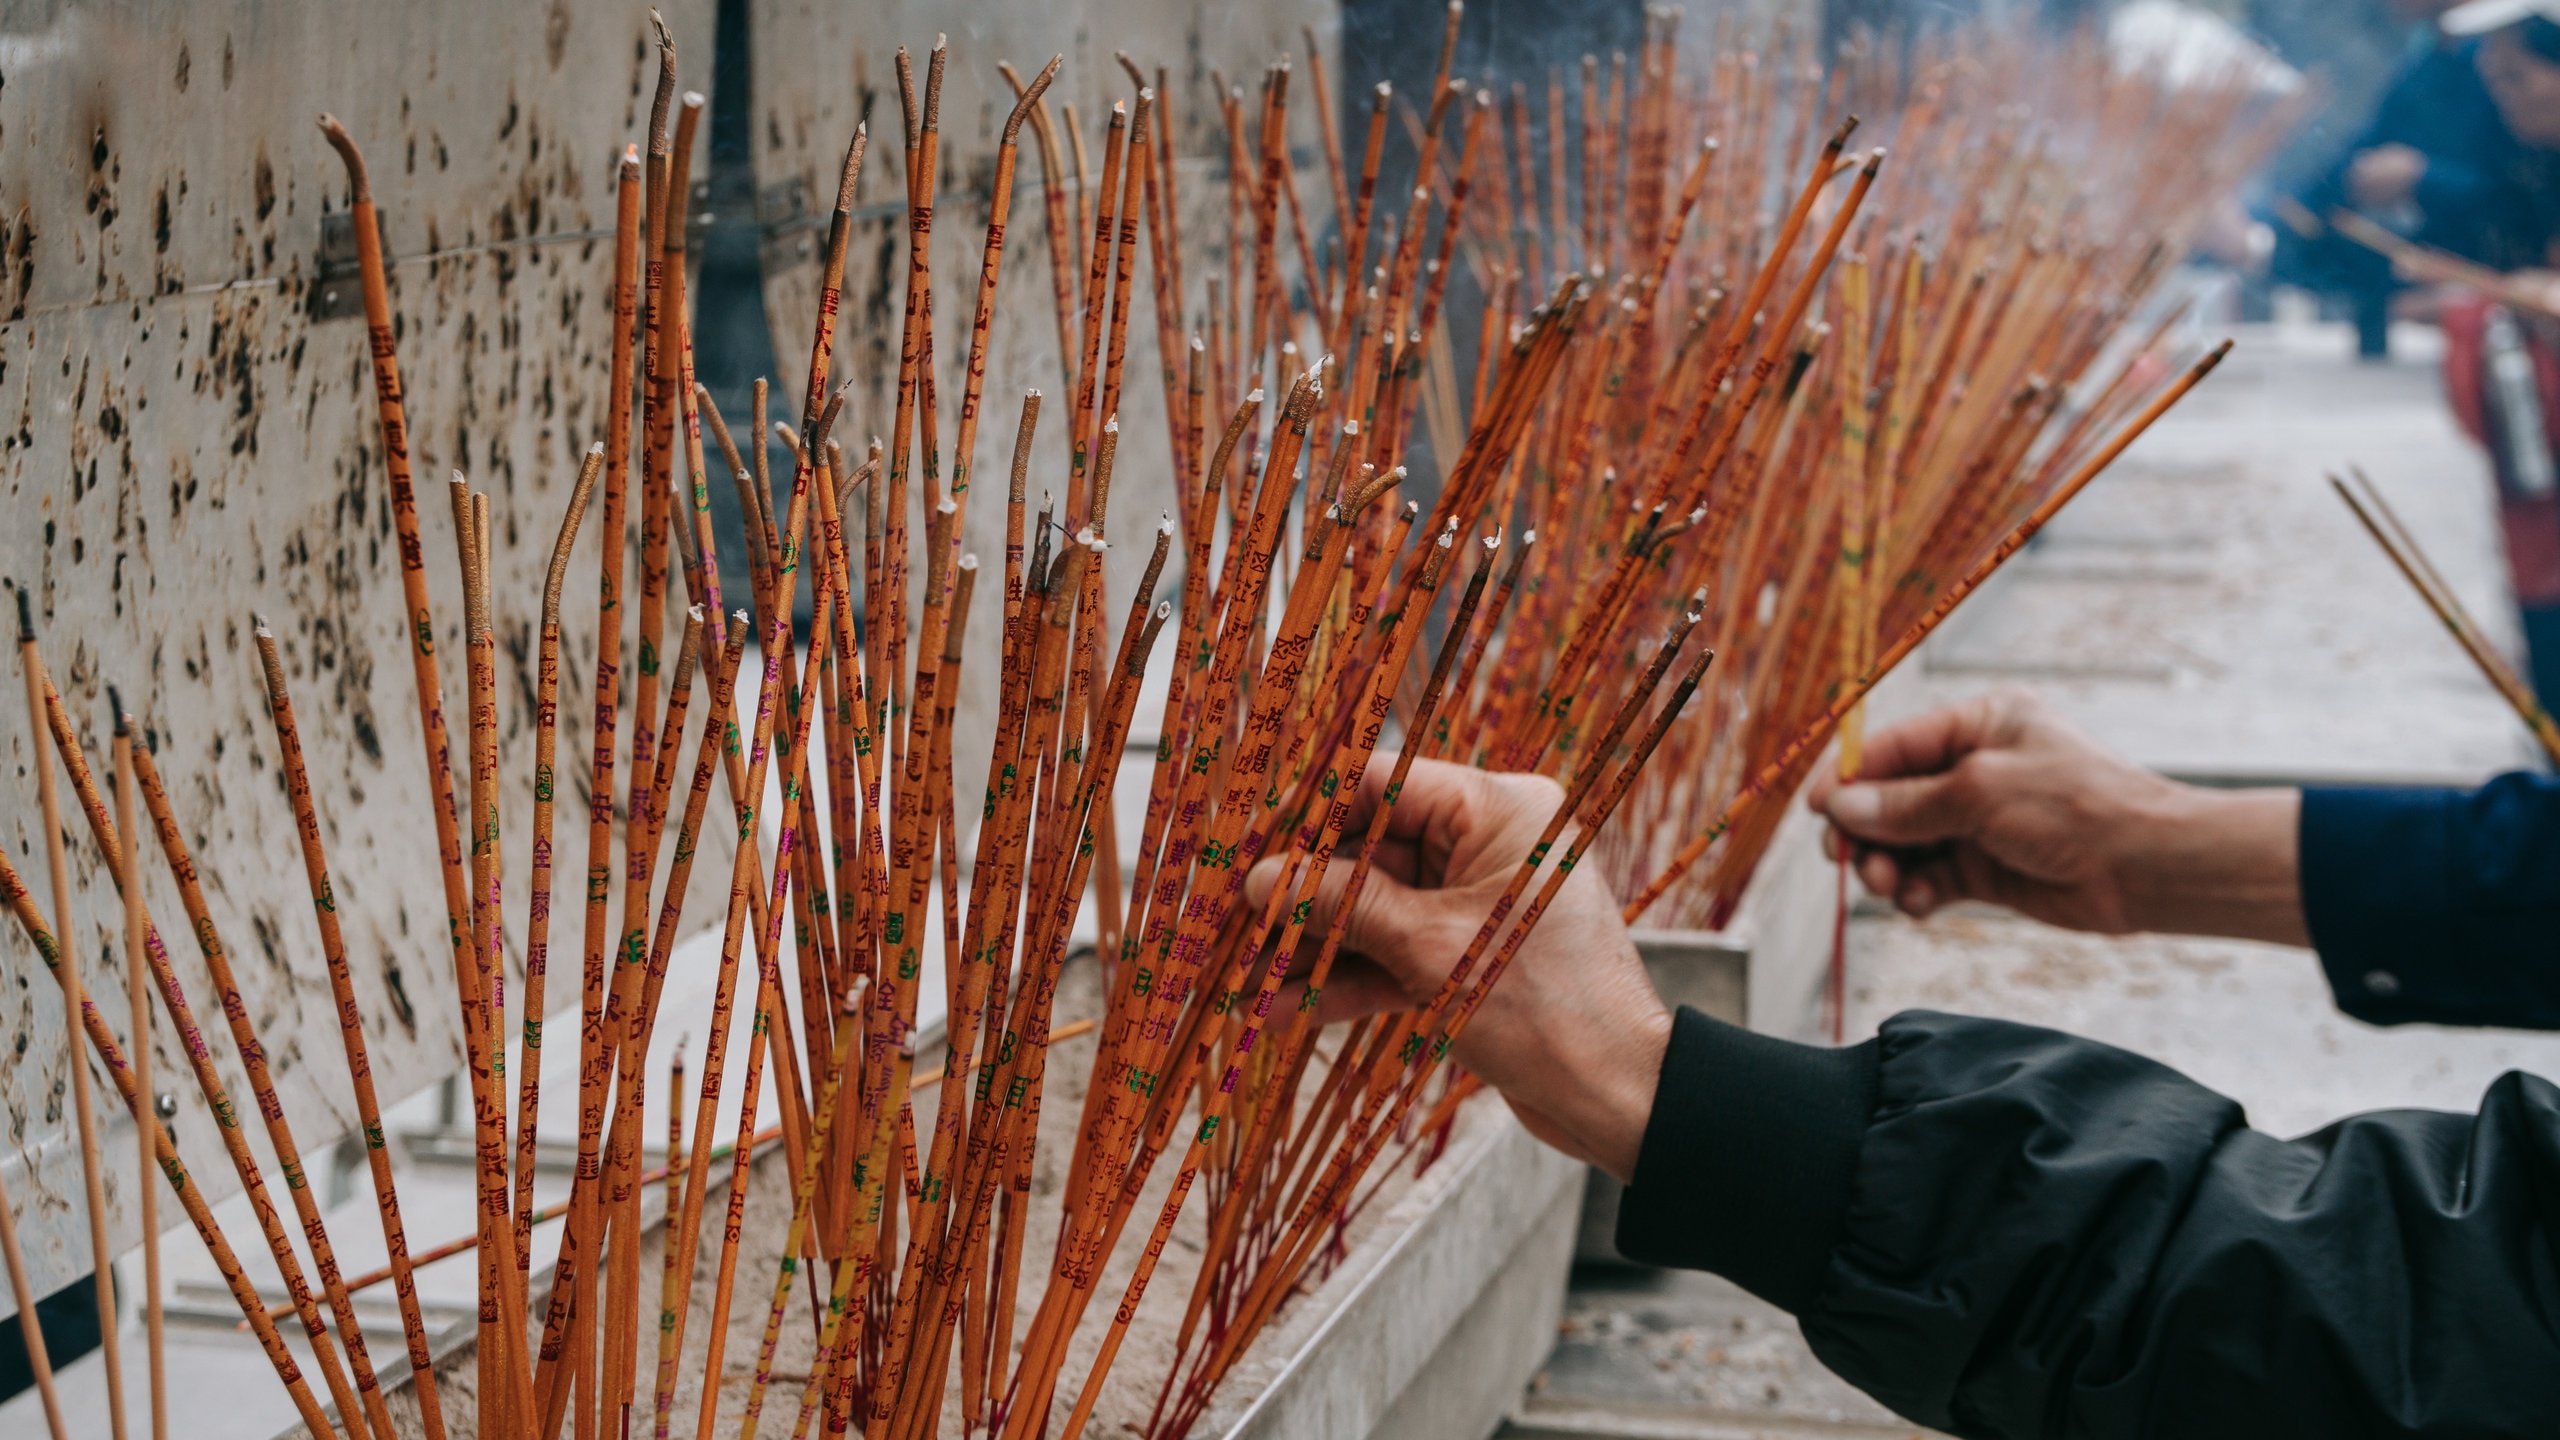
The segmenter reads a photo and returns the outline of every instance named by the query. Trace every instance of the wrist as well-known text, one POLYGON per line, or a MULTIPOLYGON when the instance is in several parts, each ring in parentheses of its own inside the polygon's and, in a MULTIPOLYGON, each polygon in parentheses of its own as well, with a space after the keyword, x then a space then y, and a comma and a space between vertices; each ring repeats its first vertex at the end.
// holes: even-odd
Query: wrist
POLYGON ((1540 1040, 1524 1052, 1528 1063, 1488 1077, 1550 1124, 1553 1133, 1541 1137, 1623 1181, 1633 1173, 1652 1114, 1674 1028, 1673 1016, 1646 988, 1641 1006, 1615 1004, 1582 1009, 1569 1003, 1545 1007, 1548 1019, 1535 1030, 1540 1040))
POLYGON ((1674 1027, 1672 1014, 1657 1003, 1639 1022, 1629 1028, 1590 1096, 1591 1116, 1582 1128, 1592 1163, 1622 1181, 1632 1179, 1658 1091, 1664 1060, 1674 1027))
POLYGON ((2223 790, 2163 781, 2160 790, 2136 805, 2134 817, 2122 828, 2124 843, 2115 865, 2128 928, 2141 931, 2222 936, 2300 945, 2308 943, 2299 897, 2298 858, 2299 791, 2287 789, 2223 790))

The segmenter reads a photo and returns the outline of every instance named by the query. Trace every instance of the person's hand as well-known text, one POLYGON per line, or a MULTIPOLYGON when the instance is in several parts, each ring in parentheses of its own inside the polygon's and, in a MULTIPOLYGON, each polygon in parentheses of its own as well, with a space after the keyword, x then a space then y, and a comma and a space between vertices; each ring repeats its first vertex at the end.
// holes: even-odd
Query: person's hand
POLYGON ((2560 271, 2541 268, 2528 268, 2511 272, 2506 276, 2500 298, 2513 305, 2535 313, 2544 318, 2560 316, 2560 271))
POLYGON ((2225 197, 2205 216, 2191 242, 2192 250, 2247 276, 2263 272, 2276 247, 2272 227, 2255 219, 2235 198, 2225 197))
MULTIPOLYGON (((1671 1025, 1607 892, 1590 869, 1569 878, 1456 1042, 1454 1056, 1502 1093, 1526 1126, 1543 1141, 1625 1179, 1633 1173, 1671 1025)), ((1468 947, 1563 797, 1556 783, 1534 776, 1498 775, 1455 764, 1417 760, 1393 807, 1375 864, 1349 915, 1343 950, 1317 999, 1317 1018, 1326 1023, 1427 1004, 1468 947)), ((1295 967, 1301 977, 1320 949, 1395 758, 1375 756, 1312 911, 1295 967)), ((1248 875, 1247 899, 1259 906, 1277 881, 1279 862, 1267 860, 1248 875)), ((1480 978, 1504 937, 1498 935, 1469 975, 1468 986, 1480 978)), ((1541 873, 1513 910, 1513 923, 1545 878, 1541 873)))
POLYGON ((1957 900, 1983 900, 2065 928, 2103 933, 2164 930, 2306 944, 2296 877, 2297 791, 2210 791, 2173 782, 2115 756, 2059 717, 2031 692, 2004 689, 1885 728, 1869 737, 1858 781, 1845 785, 1826 772, 1808 789, 1807 804, 1832 822, 1827 846, 1836 858, 1845 846, 1865 886, 1917 917, 1957 900))
POLYGON ((2389 211, 2412 201, 2429 164, 2424 153, 2406 144, 2392 143, 2359 152, 2349 163, 2346 176, 2347 191, 2359 209, 2374 212, 2389 211))

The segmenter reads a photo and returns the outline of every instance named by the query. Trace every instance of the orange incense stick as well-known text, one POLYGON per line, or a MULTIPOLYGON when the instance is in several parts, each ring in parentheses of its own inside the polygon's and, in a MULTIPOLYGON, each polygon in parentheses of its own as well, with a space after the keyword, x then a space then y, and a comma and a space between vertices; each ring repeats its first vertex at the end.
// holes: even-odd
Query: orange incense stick
MULTIPOLYGON (((283 1178, 337 1328, 337 1340, 345 1352, 363 1417, 380 1440, 389 1440, 391 1428, 365 1346, 340 1278, 333 1248, 273 1082, 265 1052, 204 899, 194 863, 148 749, 127 745, 124 774, 133 778, 154 825, 214 987, 216 1003, 225 1014, 283 1178)), ((358 1416, 342 1410, 341 1423, 354 1431, 358 1416)), ((119 780, 119 808, 127 803, 119 780)))
MULTIPOLYGON (((15 1209, 10 1202, 4 1181, 0 1183, 0 1253, 15 1300, 22 1347, 33 1384, 37 1390, 52 1440, 68 1440, 68 1432, 55 1382, 53 1370, 36 1307, 36 1298, 25 1264, 18 1233, 15 1209)), ((75 1051, 73 1064, 81 1063, 75 1051)))
MULTIPOLYGON (((35 770, 54 910, 66 927, 71 924, 68 864, 55 774, 45 752, 49 741, 43 698, 48 682, 33 622, 30 591, 23 585, 17 589, 20 655, 27 689, 31 767, 35 770)), ((92 1275, 99 1315, 114 1314, 112 1262, 102 1164, 105 1160, 96 1121, 91 1075, 77 1038, 68 1038, 70 1078, 91 1246, 92 1275)), ((112 1440, 124 1440, 127 1435, 119 1327, 102 1325, 99 1340, 112 1440)), ((64 990, 66 1032, 75 1030, 88 1002, 75 946, 62 952, 58 973, 64 990)))
MULTIPOLYGON (((259 1296, 159 1120, 151 1098, 123 1048, 119 1046, 92 996, 85 999, 79 1013, 93 1048, 115 1082, 143 1140, 184 1209, 305 1424, 315 1436, 334 1434, 327 1415, 313 1396, 259 1296)), ((4 852, 0 850, 0 903, 8 904, 58 982, 63 974, 63 953, 4 852)), ((156 1436, 165 1440, 166 1416, 160 1366, 150 1368, 156 1436)), ((158 1307, 156 1286, 144 1295, 146 1338, 157 1343, 161 1331, 149 1322, 158 1307)), ((146 1222, 156 1220, 156 1191, 145 1189, 139 1207, 146 1222)), ((143 1230, 146 1262, 156 1249, 154 1225, 147 1222, 143 1230)), ((148 1024, 148 1003, 134 986, 133 1012, 148 1024)), ((129 911, 140 908, 138 884, 128 889, 129 911)), ((128 914, 128 932, 147 934, 147 924, 133 927, 128 914)))
MULTIPOLYGON (((395 1285, 423 1429, 431 1436, 442 1435, 441 1407, 426 1330, 413 1279, 413 1270, 359 1008, 344 947, 335 894, 328 875, 324 846, 280 652, 272 633, 261 620, 254 627, 289 799, 292 806, 333 995, 340 1017, 342 1038, 389 1262, 387 1269, 395 1285)), ((331 1298, 361 1287, 342 1280, 331 1298)))
MULTIPOLYGON (((150 1010, 145 979, 147 919, 141 894, 142 876, 137 848, 125 851, 120 865, 110 858, 123 899, 129 1018, 134 1038, 132 1088, 128 1100, 137 1123, 138 1174, 145 1174, 162 1141, 152 1080, 150 1010)), ((168 1433, 162 1273, 156 1190, 145 1182, 138 1187, 144 1278, 143 1304, 152 1440, 164 1440, 168 1433)), ((130 836, 134 826, 131 734, 120 703, 111 693, 110 709, 115 713, 113 748, 120 830, 130 836)), ((319 1436, 332 1433, 325 1423, 312 1420, 317 1409, 306 1389, 298 1398, 306 1408, 306 1421, 319 1436)), ((296 1296, 308 1325, 310 1318, 307 1296, 296 1296)), ((315 1349, 325 1344, 314 1335, 315 1349)), ((341 1400, 342 1417, 348 1408, 341 1400)))

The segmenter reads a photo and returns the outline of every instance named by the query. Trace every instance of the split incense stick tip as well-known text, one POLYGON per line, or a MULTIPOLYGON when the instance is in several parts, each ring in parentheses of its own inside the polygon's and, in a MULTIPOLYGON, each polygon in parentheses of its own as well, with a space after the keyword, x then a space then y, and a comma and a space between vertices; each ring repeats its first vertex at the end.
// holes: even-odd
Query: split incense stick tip
POLYGON ((318 116, 317 122, 331 146, 340 156, 348 173, 351 190, 351 204, 366 204, 371 200, 367 170, 361 154, 351 137, 340 122, 331 113, 323 112, 318 116))

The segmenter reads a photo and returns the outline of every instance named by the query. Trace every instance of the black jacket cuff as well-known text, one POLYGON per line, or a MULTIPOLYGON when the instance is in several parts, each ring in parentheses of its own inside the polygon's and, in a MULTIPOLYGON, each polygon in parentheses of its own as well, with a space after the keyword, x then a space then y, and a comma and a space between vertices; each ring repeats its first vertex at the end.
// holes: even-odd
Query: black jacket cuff
POLYGON ((1842 1230, 1862 1143, 1876 1106, 1880 1057, 1874 1040, 1842 1050, 1808 1046, 1753 1033, 1684 1007, 1677 1014, 1633 1180, 1621 1201, 1615 1242, 1622 1253, 1643 1263, 1716 1272, 1792 1313, 1812 1304, 1842 1230))

